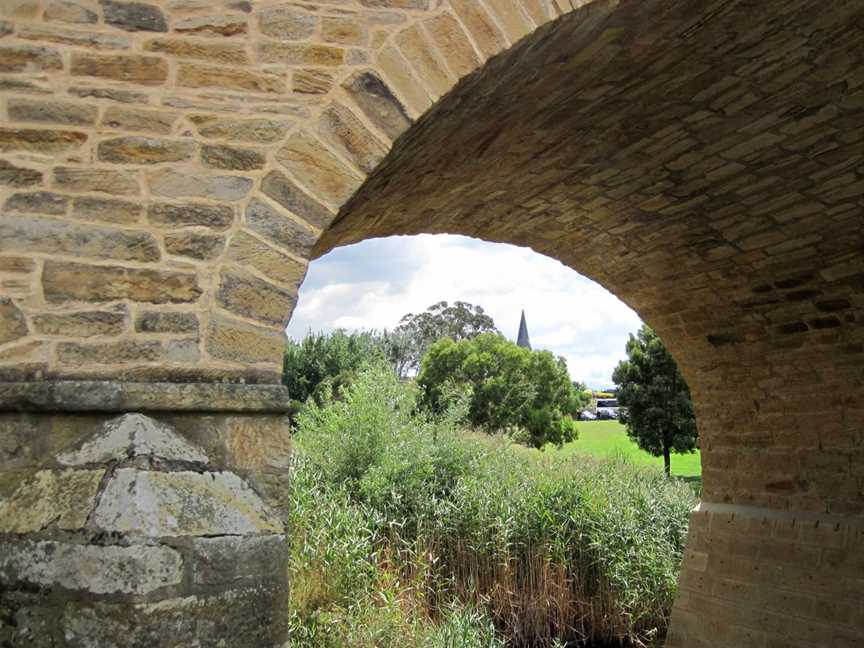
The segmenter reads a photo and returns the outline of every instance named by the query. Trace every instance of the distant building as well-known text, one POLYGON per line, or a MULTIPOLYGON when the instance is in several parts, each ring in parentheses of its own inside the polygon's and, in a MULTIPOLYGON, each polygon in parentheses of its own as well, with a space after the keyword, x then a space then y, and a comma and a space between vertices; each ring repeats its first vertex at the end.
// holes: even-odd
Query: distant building
POLYGON ((530 350, 532 349, 529 337, 525 315, 524 310, 523 309, 516 343, 519 346, 530 350))

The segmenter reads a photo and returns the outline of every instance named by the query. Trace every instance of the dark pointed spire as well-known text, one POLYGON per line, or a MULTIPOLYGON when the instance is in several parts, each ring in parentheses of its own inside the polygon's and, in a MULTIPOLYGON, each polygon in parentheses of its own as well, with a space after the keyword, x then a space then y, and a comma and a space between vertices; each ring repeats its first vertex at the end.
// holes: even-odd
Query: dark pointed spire
POLYGON ((524 310, 523 309, 517 339, 517 345, 530 350, 532 349, 529 337, 525 315, 524 310))

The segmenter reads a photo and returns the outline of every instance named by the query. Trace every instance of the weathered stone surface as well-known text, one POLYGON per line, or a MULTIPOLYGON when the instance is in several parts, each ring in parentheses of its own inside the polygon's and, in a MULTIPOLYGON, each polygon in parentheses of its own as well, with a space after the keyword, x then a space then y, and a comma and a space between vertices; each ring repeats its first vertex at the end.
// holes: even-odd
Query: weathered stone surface
POLYGON ((360 4, 366 7, 394 9, 405 9, 426 10, 430 9, 429 0, 359 0, 360 4))
MULTIPOLYGON (((242 266, 252 267, 269 277, 284 284, 299 286, 305 276, 307 264, 285 254, 280 250, 241 230, 234 234, 228 247, 227 258, 242 266)), ((277 232, 281 230, 281 216, 272 213, 271 217, 276 219, 277 232)), ((306 236, 311 238, 311 232, 305 232, 306 236)), ((256 209, 250 204, 250 211, 256 209)))
POLYGON ((154 138, 134 136, 110 139, 100 142, 97 149, 99 159, 108 162, 126 164, 152 164, 168 162, 176 162, 190 159, 196 151, 197 144, 191 141, 158 139, 154 138))
POLYGON ((326 17, 322 19, 322 39, 326 42, 356 46, 366 46, 368 43, 368 32, 365 26, 355 18, 339 17, 326 17))
POLYGON ((118 195, 136 195, 140 193, 140 188, 134 176, 124 172, 104 169, 94 169, 90 167, 73 168, 69 167, 54 167, 54 186, 72 192, 97 192, 118 195))
POLYGON ((247 417, 230 417, 225 422, 225 436, 230 466, 252 471, 284 471, 290 468, 292 447, 290 422, 287 418, 273 417, 253 420, 247 417))
POLYGON ((7 109, 10 119, 26 122, 39 122, 72 125, 94 125, 98 114, 98 107, 66 102, 20 99, 12 98, 7 105, 7 109))
POLYGON ((59 153, 78 149, 87 139, 87 135, 83 133, 70 131, 55 131, 9 128, 0 128, 0 151, 23 151, 39 153, 59 153))
POLYGON ((246 224, 249 229, 259 235, 264 237, 277 244, 282 248, 302 258, 306 257, 317 239, 316 235, 311 230, 287 215, 280 213, 275 209, 262 201, 253 199, 246 210, 246 224))
POLYGON ((432 95, 433 99, 437 99, 448 91, 453 84, 454 80, 443 64, 438 54, 427 39, 418 23, 399 33, 396 38, 397 45, 408 61, 412 63, 412 68, 425 85, 432 95))
POLYGON ((65 366, 84 367, 161 361, 163 354, 162 345, 157 341, 144 341, 125 339, 115 342, 89 343, 66 342, 58 344, 56 350, 58 361, 65 366))
POLYGON ((201 293, 196 276, 188 273, 107 266, 99 266, 48 260, 45 264, 42 280, 46 300, 50 302, 70 301, 103 302, 125 299, 148 303, 180 303, 196 301, 201 293))
POLYGON ((211 316, 206 343, 207 353, 218 359, 244 363, 279 363, 285 342, 284 334, 267 328, 259 327, 225 317, 221 316, 211 316))
POLYGON ((79 46, 97 49, 114 50, 131 49, 131 40, 126 36, 93 32, 83 32, 76 30, 55 27, 19 28, 19 37, 30 40, 55 43, 64 45, 79 46))
POLYGON ((32 169, 17 166, 10 162, 0 159, 0 185, 3 185, 18 188, 27 187, 40 184, 43 178, 42 172, 32 169))
POLYGON ((223 37, 245 34, 248 28, 246 19, 242 16, 232 15, 218 15, 214 16, 193 17, 177 21, 174 26, 174 32, 206 36, 223 37))
POLYGON ((374 125, 381 129, 387 136, 394 140, 411 125, 411 120, 400 102, 381 79, 372 72, 362 72, 354 75, 342 85, 374 125))
POLYGON ((144 471, 128 468, 119 468, 108 483, 93 516, 93 522, 97 527, 109 532, 121 533, 134 537, 157 538, 183 536, 246 535, 270 532, 279 533, 283 532, 282 524, 242 479, 230 472, 211 472, 201 473, 185 471, 166 473, 144 471))
POLYGON ((189 119, 197 125, 199 133, 205 138, 260 143, 272 143, 283 139, 294 122, 286 120, 259 118, 248 119, 220 118, 203 115, 199 116, 193 116, 189 119))
POLYGON ((165 358, 167 362, 176 363, 197 363, 200 359, 200 351, 198 339, 185 339, 181 340, 170 340, 165 343, 165 358))
POLYGON ((13 257, 0 257, 0 272, 5 273, 29 273, 35 270, 35 263, 33 259, 22 257, 13 257))
MULTIPOLYGON (((73 87, 68 90, 69 94, 83 98, 88 98, 105 99, 122 103, 147 103, 147 95, 142 93, 111 88, 73 87)), ((103 120, 103 124, 107 125, 107 120, 103 120)))
POLYGON ((259 57, 261 61, 268 63, 280 63, 290 65, 301 65, 335 67, 343 64, 345 60, 345 50, 337 47, 324 45, 300 43, 264 43, 259 46, 259 57))
POLYGON ((147 177, 151 192, 158 196, 173 197, 196 197, 230 201, 240 200, 248 194, 252 187, 252 179, 234 176, 215 176, 197 175, 169 170, 163 170, 150 173, 147 177))
POLYGON ((258 17, 259 30, 265 35, 272 38, 291 41, 308 39, 314 34, 318 20, 316 16, 302 13, 291 7, 276 6, 260 11, 258 17))
POLYGON ((135 328, 136 332, 153 333, 198 333, 199 323, 197 314, 192 312, 156 311, 140 312, 135 321, 135 328))
POLYGON ((423 23, 442 56, 453 72, 460 78, 474 71, 480 65, 480 61, 472 45, 460 24, 451 14, 443 13, 428 20, 423 23))
POLYGON ((247 318, 284 326, 296 302, 295 294, 250 275, 233 272, 223 272, 216 298, 218 304, 227 310, 247 318))
POLYGON ((319 95, 327 94, 332 89, 335 79, 334 75, 330 71, 315 69, 298 69, 293 72, 292 80, 293 80, 292 88, 295 93, 319 95))
POLYGON ((164 241, 166 252, 171 255, 187 257, 198 260, 211 260, 219 256, 224 251, 225 243, 225 237, 212 234, 202 234, 197 232, 183 231, 164 235, 164 241))
POLYGON ((93 11, 82 4, 82 3, 69 0, 50 0, 45 8, 44 17, 46 20, 80 24, 91 24, 98 22, 98 15, 93 11))
POLYGON ((143 55, 95 54, 77 52, 72 54, 71 63, 71 74, 78 76, 88 76, 135 83, 145 85, 161 85, 167 80, 169 71, 167 62, 163 58, 143 55))
POLYGON ((385 47, 378 53, 377 62, 378 66, 388 80, 415 115, 423 114, 432 104, 432 100, 425 88, 414 77, 407 62, 399 51, 394 47, 385 47))
POLYGON ((27 71, 34 72, 60 70, 63 66, 62 60, 58 52, 51 48, 23 45, 1 45, 0 50, 0 72, 23 72, 27 71))
POLYGON ((164 586, 180 584, 183 576, 183 562, 179 553, 166 546, 136 546, 128 547, 83 545, 50 541, 33 542, 22 541, 18 542, 0 542, 0 582, 9 585, 23 583, 48 587, 57 587, 99 594, 123 593, 134 594, 146 594, 164 586))
POLYGON ((329 209, 306 193, 285 175, 277 171, 272 171, 263 180, 261 186, 262 193, 272 199, 295 215, 306 221, 315 227, 322 228, 330 223, 334 215, 329 209))
POLYGON ((57 215, 65 214, 68 206, 69 201, 67 197, 49 192, 39 191, 37 192, 22 192, 16 193, 9 197, 3 208, 5 212, 30 213, 57 215))
POLYGON ((227 584, 245 580, 259 580, 266 579, 287 568, 288 545, 284 536, 275 534, 261 537, 245 537, 203 538, 193 540, 193 554, 191 568, 194 583, 201 585, 227 584))
POLYGON ((53 219, 33 216, 25 220, 4 218, 0 222, 0 252, 29 251, 50 254, 59 254, 139 261, 157 261, 160 257, 159 245, 150 233, 72 223, 53 219))
POLYGON ((313 195, 337 208, 346 201, 362 182, 361 176, 353 172, 314 137, 304 132, 298 132, 291 136, 283 147, 276 152, 277 160, 305 185, 313 195))
POLYGON ((178 113, 139 109, 123 108, 108 108, 103 116, 102 124, 110 128, 128 131, 146 132, 160 134, 170 134, 174 124, 179 117, 178 113))
POLYGON ((219 231, 229 228, 234 223, 234 211, 230 206, 189 203, 172 204, 168 203, 153 203, 148 206, 147 218, 150 223, 159 227, 176 228, 195 226, 207 227, 219 231))
POLYGON ((145 42, 144 51, 165 53, 178 58, 200 59, 215 63, 245 65, 249 63, 249 58, 244 48, 240 45, 229 43, 200 42, 182 39, 160 38, 145 42))
POLYGON ((35 315, 32 319, 35 332, 44 335, 84 338, 99 335, 119 335, 125 330, 126 313, 124 309, 119 311, 80 311, 71 313, 35 315))
POLYGON ((72 203, 72 216, 84 220, 89 220, 107 223, 124 224, 136 223, 140 221, 144 211, 143 205, 125 200, 91 197, 76 197, 72 203))
POLYGON ((167 32, 167 24, 164 14, 157 6, 136 2, 120 2, 112 0, 100 0, 105 22, 119 28, 129 31, 167 32))
POLYGON ((142 414, 127 414, 107 421, 99 431, 87 438, 75 449, 60 453, 56 459, 65 466, 77 466, 122 461, 138 457, 153 457, 168 461, 199 463, 206 464, 210 459, 202 449, 188 441, 167 425, 142 414))
POLYGON ((365 173, 371 173, 388 152, 384 144, 379 141, 347 107, 338 103, 333 103, 323 112, 319 122, 319 133, 324 141, 332 146, 365 173))
POLYGON ((217 67, 188 63, 180 63, 178 67, 177 82, 179 86, 191 88, 200 88, 213 87, 241 91, 249 91, 263 93, 286 93, 286 84, 284 79, 278 75, 262 72, 256 72, 240 68, 217 67))
POLYGON ((498 26, 482 5, 472 0, 451 0, 451 6, 474 39, 474 41, 485 58, 493 56, 506 47, 506 39, 498 26))
POLYGON ((26 336, 28 332, 26 320, 20 309, 9 299, 4 297, 0 297, 0 345, 11 342, 26 336))
POLYGON ((201 157, 204 164, 211 168, 231 170, 253 170, 263 168, 267 162, 264 154, 258 150, 222 145, 203 145, 201 149, 201 157))
POLYGON ((105 470, 40 470, 20 485, 10 497, 0 501, 0 533, 15 533, 20 534, 37 532, 55 523, 59 529, 75 530, 83 527, 95 506, 97 492, 105 470))

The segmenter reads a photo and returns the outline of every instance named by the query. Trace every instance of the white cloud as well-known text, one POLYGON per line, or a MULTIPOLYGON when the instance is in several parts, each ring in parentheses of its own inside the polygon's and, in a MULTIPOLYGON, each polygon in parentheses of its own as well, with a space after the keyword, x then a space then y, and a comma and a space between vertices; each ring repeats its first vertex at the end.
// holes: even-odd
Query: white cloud
POLYGON ((310 330, 394 328, 405 313, 419 312, 435 302, 461 300, 482 306, 505 335, 515 340, 521 309, 525 310, 532 345, 566 357, 571 376, 594 387, 610 387, 612 369, 623 356, 627 335, 640 327, 639 316, 605 289, 552 259, 525 248, 485 242, 459 236, 425 235, 372 240, 338 249, 312 263, 300 293, 298 305, 286 332, 296 340, 310 330))

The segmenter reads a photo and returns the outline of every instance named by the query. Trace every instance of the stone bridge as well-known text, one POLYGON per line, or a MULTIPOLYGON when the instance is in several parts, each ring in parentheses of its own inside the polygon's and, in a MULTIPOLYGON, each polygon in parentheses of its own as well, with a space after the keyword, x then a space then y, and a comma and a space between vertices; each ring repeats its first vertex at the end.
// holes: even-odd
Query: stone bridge
POLYGON ((289 443, 282 419, 285 397, 279 382, 283 335, 310 259, 342 244, 386 235, 446 232, 529 246, 604 284, 658 331, 675 355, 693 391, 702 444, 704 500, 694 515, 667 647, 699 648, 861 647, 864 641, 864 5, 860 0, 158 0, 1 0, 0 16, 0 646, 281 645, 285 586, 275 554, 289 443))

